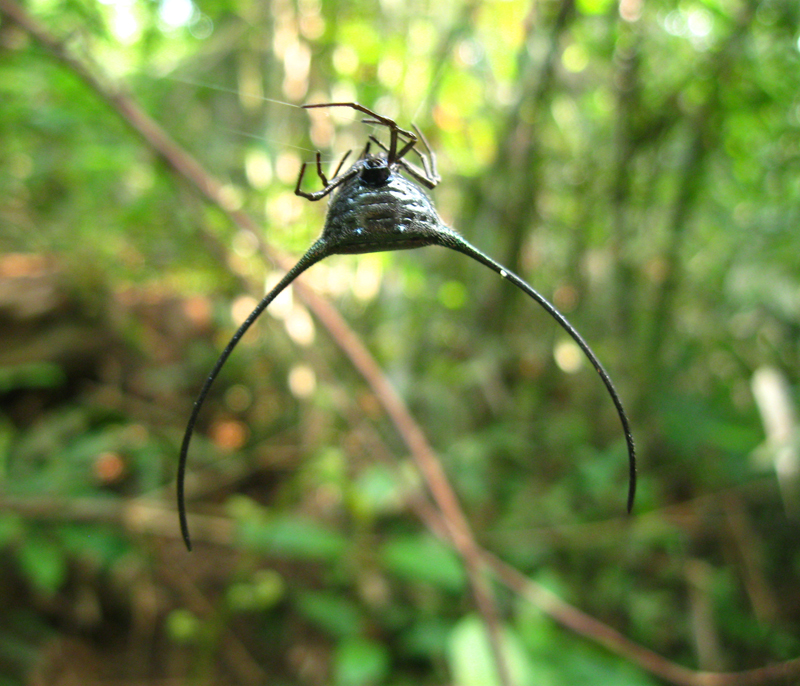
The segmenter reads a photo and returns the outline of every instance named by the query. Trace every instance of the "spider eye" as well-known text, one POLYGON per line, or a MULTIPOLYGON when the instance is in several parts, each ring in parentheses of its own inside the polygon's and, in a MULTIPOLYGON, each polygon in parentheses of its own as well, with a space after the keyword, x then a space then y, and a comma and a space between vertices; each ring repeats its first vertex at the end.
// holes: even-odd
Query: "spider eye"
POLYGON ((370 157, 365 160, 361 173, 361 177, 368 185, 382 185, 387 181, 391 173, 391 171, 385 160, 375 157, 370 157))

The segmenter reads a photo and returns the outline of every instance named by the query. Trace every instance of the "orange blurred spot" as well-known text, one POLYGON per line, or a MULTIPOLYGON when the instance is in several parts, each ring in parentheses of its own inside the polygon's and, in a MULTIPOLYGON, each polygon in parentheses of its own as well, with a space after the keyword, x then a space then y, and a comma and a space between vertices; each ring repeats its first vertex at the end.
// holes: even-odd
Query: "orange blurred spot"
POLYGON ((372 393, 368 392, 362 392, 358 397, 358 404, 363 413, 371 419, 375 420, 381 417, 383 412, 382 407, 376 396, 372 393))
POLYGON ((212 308, 209 299, 203 296, 196 296, 186 299, 183 303, 184 313, 196 328, 207 328, 211 322, 212 308))
POLYGON ((553 301, 557 308, 564 312, 571 312, 576 308, 579 299, 577 290, 572 285, 560 285, 555 291, 553 295, 553 301))
POLYGON ((450 106, 439 104, 433 108, 432 116, 434 121, 439 129, 443 131, 455 131, 460 128, 462 121, 462 117, 459 110, 456 105, 450 106))
POLYGON ((215 445, 224 450, 231 451, 236 450, 242 447, 246 441, 249 433, 247 427, 243 422, 236 420, 222 420, 214 423, 211 428, 210 433, 211 439, 215 445))
POLYGON ((0 276, 7 278, 14 278, 38 275, 46 271, 48 264, 48 260, 46 256, 37 254, 11 253, 4 256, 0 259, 0 276))
POLYGON ((115 452, 108 451, 102 453, 96 457, 93 467, 96 478, 103 483, 109 484, 119 481, 126 472, 124 460, 120 454, 115 452))

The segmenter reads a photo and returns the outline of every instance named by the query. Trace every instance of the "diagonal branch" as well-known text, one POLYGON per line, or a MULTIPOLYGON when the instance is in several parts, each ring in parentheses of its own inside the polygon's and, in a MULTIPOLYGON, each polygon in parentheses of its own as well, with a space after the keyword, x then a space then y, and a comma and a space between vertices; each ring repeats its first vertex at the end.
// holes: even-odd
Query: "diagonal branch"
MULTIPOLYGON (((603 646, 611 652, 632 663, 644 670, 676 686, 757 686, 778 681, 789 683, 790 679, 800 679, 800 657, 767 665, 763 667, 733 672, 714 672, 694 670, 683 666, 628 638, 615 629, 560 598, 544 586, 529 578, 488 551, 479 548, 481 560, 497 580, 518 596, 525 599, 563 627, 588 640, 603 646)), ((422 494, 415 495, 411 489, 410 505, 430 530, 446 542, 450 541, 445 523, 440 514, 422 494)))

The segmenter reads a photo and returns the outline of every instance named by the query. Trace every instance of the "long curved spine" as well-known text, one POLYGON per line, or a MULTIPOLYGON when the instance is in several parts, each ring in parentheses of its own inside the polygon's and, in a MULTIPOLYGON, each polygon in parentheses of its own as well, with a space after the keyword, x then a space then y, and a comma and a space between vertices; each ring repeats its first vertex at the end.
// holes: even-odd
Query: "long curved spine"
POLYGON ((185 503, 185 489, 184 484, 189 445, 199 413, 211 387, 218 374, 238 343, 251 326, 275 298, 302 273, 317 262, 332 254, 330 247, 325 239, 318 239, 272 290, 268 293, 264 297, 240 326, 223 351, 205 381, 193 406, 183 438, 180 453, 177 480, 177 500, 182 537, 188 550, 192 550, 185 503))
POLYGON ((473 246, 460 235, 450 229, 440 232, 437 236, 437 244, 462 253, 491 269, 510 282, 542 306, 547 313, 555 319, 580 348, 592 364, 605 386, 616 408, 626 440, 629 459, 629 486, 627 502, 628 514, 632 509, 635 497, 637 477, 635 447, 629 422, 618 393, 610 377, 586 341, 553 304, 521 278, 473 246))

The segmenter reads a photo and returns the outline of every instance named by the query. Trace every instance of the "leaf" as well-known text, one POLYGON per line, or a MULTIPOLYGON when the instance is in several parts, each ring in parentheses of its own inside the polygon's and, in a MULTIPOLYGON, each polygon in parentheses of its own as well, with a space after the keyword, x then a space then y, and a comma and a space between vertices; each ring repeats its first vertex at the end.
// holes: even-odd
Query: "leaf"
POLYGON ((399 512, 403 505, 403 500, 397 477, 394 471, 383 465, 371 465, 364 469, 359 475, 354 485, 354 504, 358 512, 370 515, 399 512))
POLYGON ((38 590, 48 595, 54 594, 62 585, 66 579, 67 566, 63 551, 54 543, 43 537, 29 536, 17 552, 17 561, 23 573, 38 590))
POLYGON ((359 610, 353 602, 338 594, 321 592, 308 591, 299 595, 296 600, 296 605, 301 614, 318 626, 329 633, 336 636, 345 636, 357 634, 362 630, 363 619, 359 610))
POLYGON ((347 639, 338 645, 334 660, 335 682, 337 686, 365 686, 383 681, 389 674, 390 659, 387 648, 379 643, 359 637, 347 639))
POLYGON ((439 618, 428 618, 426 619, 417 619, 414 623, 402 636, 402 643, 405 651, 412 656, 419 657, 440 659, 444 653, 452 626, 439 618))
MULTIPOLYGON (((489 642, 486 628, 482 620, 473 614, 461 619, 449 636, 448 659, 453 681, 456 686, 501 686, 494 657, 489 642)), ((501 631, 501 644, 512 682, 518 686, 530 686, 534 683, 538 686, 555 686, 560 683, 548 668, 539 665, 536 671, 514 631, 505 627, 501 631)))
POLYGON ((201 627, 201 623, 197 616, 187 609, 179 608, 171 611, 167 617, 166 625, 168 633, 171 639, 179 643, 192 643, 197 637, 201 627))
POLYGON ((29 362, 7 367, 0 367, 0 392, 5 393, 15 389, 40 388, 53 388, 63 384, 65 380, 65 374, 60 366, 51 362, 41 361, 43 362, 29 362))
POLYGON ((428 583, 448 591, 459 592, 465 588, 465 573, 457 556, 452 550, 427 534, 393 538, 384 545, 381 554, 382 562, 390 572, 408 581, 428 583))
POLYGON ((294 516, 287 516, 265 522, 251 519, 241 522, 237 530, 238 542, 242 547, 256 551, 300 559, 331 560, 340 557, 349 543, 341 534, 324 528, 310 521, 294 516))
POLYGON ((81 524, 63 526, 59 531, 60 539, 65 550, 73 556, 80 557, 107 568, 130 550, 130 545, 126 539, 112 530, 81 524))
MULTIPOLYGON (((538 609, 521 600, 516 615, 516 623, 521 642, 525 648, 536 677, 536 684, 580 684, 584 686, 604 686, 609 683, 618 686, 653 686, 654 681, 638 667, 571 633, 556 624, 538 609)), ((549 587, 558 584, 556 580, 548 579, 544 581, 549 587)))

